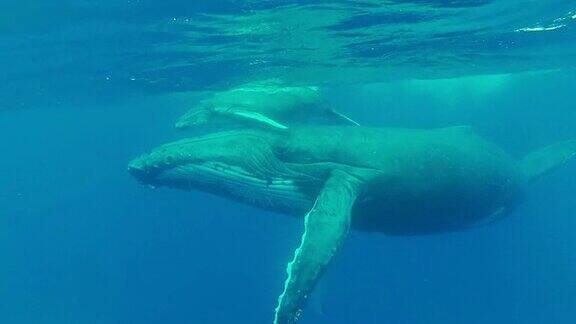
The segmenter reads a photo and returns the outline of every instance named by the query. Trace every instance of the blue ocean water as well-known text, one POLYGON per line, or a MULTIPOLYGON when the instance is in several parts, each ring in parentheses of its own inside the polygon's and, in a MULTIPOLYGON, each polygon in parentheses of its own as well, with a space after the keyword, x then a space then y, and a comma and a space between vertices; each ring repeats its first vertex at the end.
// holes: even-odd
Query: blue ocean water
MULTIPOLYGON (((0 3, 0 148, 3 153, 0 163, 0 323, 271 323, 274 308, 285 277, 285 267, 301 237, 302 221, 260 210, 201 192, 186 192, 141 186, 127 174, 126 165, 132 158, 160 144, 187 135, 172 128, 175 120, 209 91, 269 77, 282 78, 294 84, 320 85, 332 105, 364 125, 426 128, 468 124, 518 158, 535 148, 576 137, 575 74, 576 5, 570 1, 351 1, 163 1, 6 1, 0 3)), ((444 235, 399 237, 352 232, 305 310, 301 323, 444 323, 574 323, 576 319, 576 286, 575 219, 576 164, 574 160, 531 186, 527 199, 508 218, 489 226, 444 235)))

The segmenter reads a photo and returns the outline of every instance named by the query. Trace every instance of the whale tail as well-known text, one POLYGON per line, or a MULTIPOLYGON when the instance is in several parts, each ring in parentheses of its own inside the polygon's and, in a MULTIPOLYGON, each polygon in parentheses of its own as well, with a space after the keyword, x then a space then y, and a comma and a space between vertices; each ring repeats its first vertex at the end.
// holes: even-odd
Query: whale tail
POLYGON ((520 164, 523 172, 529 181, 532 181, 554 170, 572 159, 576 159, 576 140, 568 140, 548 146, 530 153, 521 160, 520 164))

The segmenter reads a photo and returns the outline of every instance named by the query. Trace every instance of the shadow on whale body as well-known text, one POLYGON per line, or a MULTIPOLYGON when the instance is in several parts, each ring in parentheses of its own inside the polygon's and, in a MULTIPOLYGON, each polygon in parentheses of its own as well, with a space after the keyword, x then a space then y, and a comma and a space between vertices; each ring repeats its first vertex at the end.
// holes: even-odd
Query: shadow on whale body
POLYGON ((349 228, 393 235, 417 235, 459 230, 502 218, 521 201, 528 183, 574 157, 576 152, 576 140, 553 145, 533 153, 518 162, 498 148, 479 137, 466 126, 426 130, 334 126, 330 127, 299 127, 282 133, 249 129, 221 132, 187 139, 164 145, 130 162, 129 171, 143 183, 189 190, 198 189, 278 212, 305 217, 305 227, 301 242, 287 268, 287 278, 275 312, 275 324, 295 323, 315 284, 344 240, 349 228))

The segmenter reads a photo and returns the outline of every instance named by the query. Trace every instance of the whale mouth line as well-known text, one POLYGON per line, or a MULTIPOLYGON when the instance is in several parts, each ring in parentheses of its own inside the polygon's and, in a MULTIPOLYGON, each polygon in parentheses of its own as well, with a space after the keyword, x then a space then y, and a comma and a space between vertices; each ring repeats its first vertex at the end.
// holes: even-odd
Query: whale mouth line
POLYGON ((158 173, 156 177, 158 181, 176 181, 190 179, 198 180, 203 179, 208 182, 223 182, 238 183, 262 186, 267 186, 273 184, 283 184, 291 181, 275 177, 268 179, 248 170, 244 167, 221 162, 205 161, 200 163, 190 162, 172 166, 158 173))

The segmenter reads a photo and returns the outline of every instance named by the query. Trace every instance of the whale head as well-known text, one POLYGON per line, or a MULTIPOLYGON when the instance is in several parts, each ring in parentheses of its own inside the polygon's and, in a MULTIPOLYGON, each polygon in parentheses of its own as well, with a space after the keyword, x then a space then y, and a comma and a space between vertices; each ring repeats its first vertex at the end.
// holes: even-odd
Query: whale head
POLYGON ((131 161, 128 167, 128 172, 142 183, 155 187, 168 187, 187 190, 200 190, 246 202, 262 207, 281 209, 285 206, 307 204, 309 199, 300 191, 296 183, 305 180, 303 175, 290 170, 274 155, 275 135, 254 130, 234 130, 189 138, 163 145, 131 161))
POLYGON ((209 123, 214 119, 215 115, 214 111, 205 106, 201 106, 196 109, 192 109, 187 112, 176 121, 175 126, 178 129, 185 129, 197 126, 205 125, 209 123))

